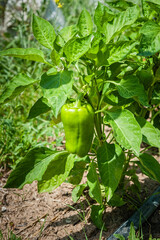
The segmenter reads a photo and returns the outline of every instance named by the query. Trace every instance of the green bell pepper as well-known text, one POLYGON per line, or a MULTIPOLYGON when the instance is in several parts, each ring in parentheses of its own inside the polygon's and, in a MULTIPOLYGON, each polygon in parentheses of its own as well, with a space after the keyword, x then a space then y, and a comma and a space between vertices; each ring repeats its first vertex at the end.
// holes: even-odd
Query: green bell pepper
POLYGON ((66 104, 62 107, 61 112, 61 119, 64 127, 66 142, 66 149, 71 153, 77 154, 78 156, 83 157, 89 152, 92 142, 94 130, 94 112, 91 106, 88 104, 81 105, 81 101, 77 101, 77 102, 66 104))

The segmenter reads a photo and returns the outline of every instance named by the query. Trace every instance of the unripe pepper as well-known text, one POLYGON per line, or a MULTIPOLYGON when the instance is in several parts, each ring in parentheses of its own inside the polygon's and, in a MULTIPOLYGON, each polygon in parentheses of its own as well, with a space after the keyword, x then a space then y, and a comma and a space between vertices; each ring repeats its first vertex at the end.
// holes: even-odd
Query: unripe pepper
POLYGON ((81 101, 77 101, 77 102, 66 104, 62 107, 61 112, 61 119, 64 127, 66 142, 66 149, 71 153, 77 154, 78 156, 83 157, 89 152, 92 142, 94 130, 94 112, 91 106, 88 104, 81 105, 81 101))

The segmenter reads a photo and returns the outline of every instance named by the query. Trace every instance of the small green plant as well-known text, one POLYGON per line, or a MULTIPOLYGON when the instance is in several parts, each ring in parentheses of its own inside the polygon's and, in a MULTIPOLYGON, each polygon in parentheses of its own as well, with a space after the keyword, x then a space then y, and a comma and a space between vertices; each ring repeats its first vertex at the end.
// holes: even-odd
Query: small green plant
MULTIPOLYGON (((134 224, 132 223, 131 222, 129 235, 127 239, 130 240, 142 240, 144 239, 143 232, 142 230, 137 232, 137 234, 134 227, 134 224)), ((120 234, 114 234, 114 238, 115 236, 117 240, 119 239, 120 240, 125 240, 124 236, 120 234)), ((149 240, 159 240, 159 238, 155 239, 157 238, 152 238, 152 235, 150 235, 149 240)))
MULTIPOLYGON (((68 26, 59 31, 55 31, 52 25, 43 18, 33 15, 32 24, 32 31, 38 42, 48 50, 46 55, 42 50, 35 48, 12 48, 0 52, 0 56, 4 57, 9 56, 45 64, 44 72, 39 80, 34 78, 29 74, 19 72, 11 81, 0 97, 0 103, 4 104, 13 99, 31 85, 36 84, 42 93, 30 110, 29 115, 30 119, 51 111, 55 122, 61 121, 60 117, 61 109, 64 105, 79 101, 84 105, 90 105, 94 112, 94 135, 89 153, 82 154, 71 150, 59 151, 40 146, 31 149, 17 165, 10 175, 5 187, 23 188, 25 184, 38 181, 38 192, 52 191, 62 184, 66 180, 74 185, 72 197, 74 201, 78 201, 83 192, 87 190, 94 202, 91 206, 91 218, 95 225, 101 229, 103 225, 103 213, 107 205, 116 206, 121 206, 131 199, 129 192, 136 194, 140 191, 140 186, 136 172, 137 166, 145 174, 156 181, 160 182, 160 165, 154 157, 147 153, 148 149, 152 147, 160 148, 160 125, 154 121, 159 114, 160 96, 160 60, 159 56, 160 46, 160 19, 159 15, 160 3, 154 0, 144 0, 141 5, 132 1, 110 1, 106 6, 99 2, 94 14, 93 19, 88 11, 84 9, 81 13, 76 24, 68 26), (86 183, 80 184, 85 171, 87 174, 86 183), (146 147, 141 148, 142 143, 146 143, 146 147), (107 125, 108 132, 105 131, 107 125)), ((87 128, 89 124, 80 114, 78 118, 73 116, 73 126, 70 122, 70 129, 78 122, 77 140, 79 131, 85 133, 81 129, 85 126, 87 137, 87 128)), ((72 145, 77 144, 73 141, 72 145)))
MULTIPOLYGON (((17 237, 11 230, 8 234, 7 240, 22 240, 22 238, 21 237, 17 237)), ((0 240, 5 240, 5 237, 4 239, 1 229, 0 231, 0 240)))

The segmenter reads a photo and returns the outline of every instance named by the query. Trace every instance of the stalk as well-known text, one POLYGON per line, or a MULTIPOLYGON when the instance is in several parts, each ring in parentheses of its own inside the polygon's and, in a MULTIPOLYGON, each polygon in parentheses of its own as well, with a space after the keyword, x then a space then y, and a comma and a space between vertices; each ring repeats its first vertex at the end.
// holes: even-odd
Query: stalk
POLYGON ((123 189, 124 185, 125 174, 129 166, 130 160, 130 155, 129 153, 128 158, 127 157, 123 167, 123 171, 120 179, 119 186, 120 189, 123 189))

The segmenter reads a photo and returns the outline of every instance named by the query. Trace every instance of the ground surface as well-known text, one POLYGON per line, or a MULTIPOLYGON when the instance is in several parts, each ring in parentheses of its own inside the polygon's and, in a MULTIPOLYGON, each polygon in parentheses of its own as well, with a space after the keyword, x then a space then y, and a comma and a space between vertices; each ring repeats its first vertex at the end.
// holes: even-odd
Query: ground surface
MULTIPOLYGON (((38 194, 37 191, 36 181, 30 185, 26 185, 23 190, 11 189, 4 189, 3 187, 9 174, 5 174, 1 180, 0 185, 0 229, 3 233, 4 239, 7 239, 8 232, 12 231, 17 236, 21 236, 22 239, 34 240, 38 239, 45 240, 68 240, 66 239, 82 240, 86 239, 85 234, 89 240, 99 240, 100 231, 91 223, 89 216, 90 211, 87 203, 85 199, 81 199, 82 203, 78 202, 76 205, 71 199, 72 185, 64 183, 52 193, 46 193, 38 194), (85 222, 79 219, 79 213, 85 214, 85 222)), ((106 239, 125 221, 131 216, 134 211, 133 209, 125 206, 118 208, 107 207, 104 219, 108 230, 102 233, 102 239, 106 239)), ((143 226, 144 239, 149 240, 149 234, 152 234, 152 237, 160 239, 160 206, 143 226)), ((148 196, 159 186, 156 182, 149 179, 139 172, 139 177, 142 187, 142 196, 143 200, 148 196)))

